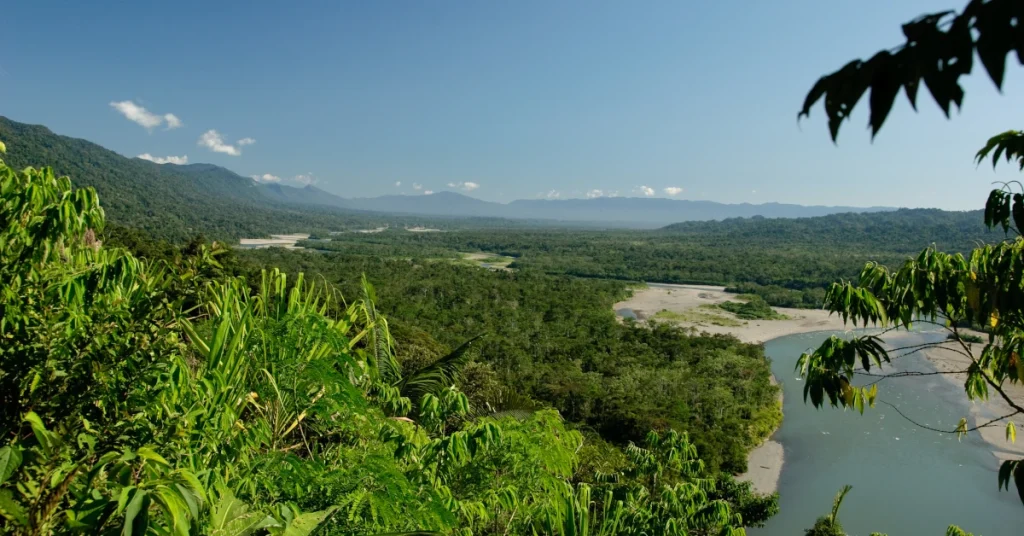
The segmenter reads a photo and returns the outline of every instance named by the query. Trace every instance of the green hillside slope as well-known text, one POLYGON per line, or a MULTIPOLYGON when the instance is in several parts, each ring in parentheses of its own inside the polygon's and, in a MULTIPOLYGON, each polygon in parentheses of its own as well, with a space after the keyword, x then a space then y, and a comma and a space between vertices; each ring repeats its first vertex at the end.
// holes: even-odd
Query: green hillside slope
POLYGON ((300 232, 331 230, 369 223, 370 217, 356 213, 348 213, 336 208, 291 205, 269 198, 255 182, 223 168, 207 164, 180 166, 124 157, 89 141, 58 135, 43 126, 22 124, 0 116, 0 137, 8 146, 7 161, 15 168, 49 164, 57 174, 74 176, 76 186, 90 186, 97 189, 110 223, 142 229, 156 237, 174 241, 183 241, 197 234, 228 240, 271 233, 300 232))

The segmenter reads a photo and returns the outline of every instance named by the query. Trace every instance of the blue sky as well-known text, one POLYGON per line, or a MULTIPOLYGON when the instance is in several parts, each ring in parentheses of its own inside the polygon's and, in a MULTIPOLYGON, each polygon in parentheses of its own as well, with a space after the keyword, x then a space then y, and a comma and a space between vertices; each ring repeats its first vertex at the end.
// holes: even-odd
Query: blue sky
POLYGON ((962 209, 981 208, 992 181, 1015 178, 1015 172, 974 166, 972 156, 989 135, 1020 126, 1022 72, 1012 59, 1002 96, 978 68, 967 83, 964 111, 948 122, 923 90, 916 116, 901 96, 880 135, 870 142, 865 101, 832 145, 821 107, 798 125, 795 114, 815 79, 852 59, 901 43, 900 24, 924 12, 962 7, 966 0, 808 0, 689 2, 685 1, 343 2, 52 2, 40 0, 5 5, 0 46, 0 114, 93 141, 125 155, 187 156, 189 162, 212 162, 246 175, 315 183, 322 188, 347 197, 457 189, 496 202, 541 196, 645 195, 734 202, 922 206, 962 209))

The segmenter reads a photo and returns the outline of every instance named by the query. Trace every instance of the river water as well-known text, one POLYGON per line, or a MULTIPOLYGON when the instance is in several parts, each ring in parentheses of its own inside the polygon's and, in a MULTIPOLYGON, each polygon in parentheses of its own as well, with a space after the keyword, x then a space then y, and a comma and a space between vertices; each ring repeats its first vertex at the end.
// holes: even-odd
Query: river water
MULTIPOLYGON (((973 433, 958 443, 956 436, 926 431, 900 417, 892 408, 880 403, 863 414, 831 408, 817 410, 802 400, 802 383, 793 370, 800 353, 817 346, 833 332, 792 335, 766 342, 765 352, 773 361, 773 372, 784 388, 784 423, 773 438, 782 443, 786 456, 779 484, 781 512, 762 529, 747 529, 750 536, 799 536, 819 517, 829 512, 834 495, 845 483, 854 486, 844 502, 838 518, 850 536, 866 536, 875 530, 893 536, 942 535, 951 523, 977 535, 989 536, 1019 536, 1024 534, 1024 509, 1014 489, 999 492, 997 482, 998 464, 989 446, 973 433)), ((953 430, 961 417, 971 418, 963 388, 940 376, 887 379, 880 385, 878 399, 893 403, 918 423, 953 430)), ((931 365, 920 354, 898 358, 895 370, 933 371, 931 365)), ((897 344, 903 345, 932 340, 942 335, 933 333, 906 334, 897 344)))

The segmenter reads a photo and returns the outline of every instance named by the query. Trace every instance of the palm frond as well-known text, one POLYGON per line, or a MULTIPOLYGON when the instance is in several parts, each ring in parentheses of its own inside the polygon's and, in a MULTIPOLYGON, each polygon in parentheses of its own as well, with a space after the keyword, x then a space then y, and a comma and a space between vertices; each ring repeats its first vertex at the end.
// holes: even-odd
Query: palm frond
POLYGON ((391 335, 386 318, 379 314, 376 309, 376 293, 374 288, 363 273, 361 281, 363 297, 359 306, 364 319, 366 346, 368 356, 372 361, 372 365, 382 379, 391 382, 401 377, 401 368, 394 356, 394 342, 391 335))
POLYGON ((479 334, 464 342, 453 351, 433 363, 402 378, 397 385, 402 395, 416 401, 426 393, 435 393, 452 385, 460 378, 462 368, 470 358, 467 352, 475 342, 482 338, 484 334, 479 334))

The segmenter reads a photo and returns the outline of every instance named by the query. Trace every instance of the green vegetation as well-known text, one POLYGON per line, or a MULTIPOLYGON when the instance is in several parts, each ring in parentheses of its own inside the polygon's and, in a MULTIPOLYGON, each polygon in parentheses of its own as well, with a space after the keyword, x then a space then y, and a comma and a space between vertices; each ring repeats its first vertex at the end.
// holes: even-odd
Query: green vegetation
POLYGON ((739 294, 736 298, 749 300, 749 296, 758 296, 772 306, 792 308, 821 308, 824 301, 825 289, 821 287, 806 288, 801 290, 787 288, 777 285, 760 285, 756 283, 747 282, 735 284, 726 287, 725 291, 739 294))
MULTIPOLYGON (((0 137, 9 141, 17 167, 48 161, 82 179, 78 189, 48 168, 17 171, 0 161, 0 515, 4 535, 80 534, 271 535, 432 533, 474 535, 739 535, 778 512, 777 496, 759 496, 729 475, 745 469, 747 451, 775 430, 783 417, 763 348, 726 336, 700 336, 670 321, 740 325, 740 319, 784 319, 770 306, 825 307, 851 321, 908 329, 919 319, 951 326, 985 323, 993 336, 979 355, 968 349, 967 397, 982 400, 996 394, 1021 415, 1024 403, 1007 394, 1005 383, 1024 382, 1024 299, 1024 193, 1009 185, 992 193, 982 220, 1017 234, 1004 242, 977 247, 983 214, 912 211, 793 220, 750 219, 673 225, 655 233, 482 228, 480 222, 437 224, 452 232, 329 235, 330 231, 394 224, 397 220, 269 201, 248 180, 212 166, 178 168, 125 159, 90 144, 0 119, 0 137), (611 309, 638 281, 726 284, 744 300, 682 312, 661 311, 646 325, 616 322, 611 309), (234 252, 196 235, 222 239, 309 230, 327 242, 305 242, 323 254, 278 250, 234 252), (898 269, 867 263, 856 284, 826 282, 851 277, 871 257, 898 269), (513 272, 480 270, 476 264, 509 261, 513 272), (487 252, 468 266, 459 251, 487 252), (922 242, 936 244, 907 261, 922 242)), ((826 93, 832 137, 867 86, 871 88, 872 129, 878 132, 901 85, 913 97, 921 77, 945 111, 963 97, 956 82, 975 51, 971 29, 979 33, 977 52, 998 86, 1011 39, 987 37, 1018 24, 991 24, 1010 11, 1008 0, 972 1, 964 15, 941 27, 945 14, 910 23, 905 34, 927 39, 843 69, 814 86, 804 112, 826 93)), ((865 410, 878 392, 850 385, 856 374, 892 360, 877 336, 832 340, 800 359, 805 400, 865 410)), ((1024 161, 1024 133, 1010 132, 992 138, 978 157, 1024 161)), ((838 516, 847 486, 807 535, 843 535, 838 516)), ((998 471, 1000 488, 1014 483, 1024 501, 1024 460, 1009 460, 998 471)), ((950 433, 972 432, 965 419, 950 433)), ((977 342, 953 330, 955 342, 977 342)))
POLYGON ((846 536, 846 532, 843 530, 842 525, 839 520, 838 515, 841 505, 846 496, 853 487, 846 484, 837 494, 834 499, 832 510, 828 515, 819 517, 814 524, 812 528, 805 531, 805 536, 846 536))
POLYGON ((538 222, 485 218, 445 218, 425 216, 397 216, 357 211, 321 203, 342 200, 320 190, 261 184, 223 168, 211 164, 162 165, 135 158, 127 158, 88 141, 57 135, 45 127, 20 123, 0 116, 0 139, 8 140, 9 165, 17 169, 46 162, 58 173, 75 177, 75 187, 93 187, 99 195, 108 220, 113 225, 144 231, 151 237, 177 244, 183 243, 200 234, 210 238, 232 242, 240 238, 259 238, 269 234, 310 233, 312 237, 328 237, 333 232, 384 227, 422 226, 432 228, 517 228, 538 226, 538 222))
POLYGON ((145 231, 151 236, 178 243, 186 241, 200 233, 219 239, 264 236, 269 233, 296 232, 324 229, 336 230, 359 226, 373 227, 376 219, 324 207, 292 206, 270 201, 259 190, 255 182, 219 167, 203 164, 186 166, 160 165, 143 160, 126 158, 88 141, 55 135, 44 127, 22 124, 0 117, 0 139, 7 140, 11 167, 19 168, 47 162, 59 173, 75 176, 77 186, 93 187, 101 197, 104 210, 112 223, 145 231))
MULTIPOLYGON (((419 259, 392 259, 344 253, 312 255, 307 252, 270 249, 238 252, 249 274, 271 266, 293 273, 305 272, 338 287, 344 296, 359 296, 360 274, 373 274, 381 312, 387 316, 397 336, 396 351, 400 362, 428 360, 480 333, 488 334, 478 344, 472 368, 472 385, 462 385, 475 406, 503 409, 540 406, 553 406, 570 422, 617 445, 641 441, 649 430, 671 428, 686 430, 710 469, 736 473, 746 469, 746 450, 764 438, 753 434, 751 425, 759 409, 773 405, 779 389, 769 383, 770 365, 759 345, 744 344, 729 336, 703 337, 661 321, 642 330, 616 321, 612 305, 626 297, 625 283, 548 275, 529 269, 507 272, 419 259)), ((736 322, 719 311, 715 318, 736 322)))
POLYGON ((515 260, 509 257, 499 256, 490 256, 485 258, 475 259, 479 262, 482 263, 498 265, 505 264, 509 264, 515 260))
POLYGON ((28 125, 0 118, 0 138, 9 140, 11 164, 16 168, 49 161, 57 173, 74 175, 77 185, 96 188, 112 228, 129 229, 178 246, 197 236, 231 242, 243 237, 261 237, 273 233, 305 232, 330 242, 306 242, 305 247, 381 257, 455 259, 464 251, 480 251, 496 256, 514 256, 513 269, 529 268, 549 274, 618 280, 725 285, 738 292, 758 294, 772 306, 820 308, 829 282, 855 277, 860 266, 872 259, 894 267, 914 253, 920 243, 931 243, 948 250, 966 252, 989 235, 976 214, 925 210, 905 210, 867 214, 840 214, 818 218, 786 219, 753 218, 673 224, 659 231, 557 229, 540 227, 541 223, 490 218, 442 218, 375 214, 301 203, 321 196, 299 192, 294 195, 273 195, 249 179, 213 165, 159 165, 143 160, 126 158, 87 141, 55 135, 44 127, 28 125), (449 230, 444 233, 411 233, 402 228, 413 225, 449 230), (330 234, 339 231, 387 227, 384 232, 330 234))
POLYGON ((776 311, 763 299, 759 296, 753 295, 748 297, 746 302, 738 302, 728 301, 717 305, 717 307, 734 314, 740 319, 749 320, 783 320, 788 319, 788 317, 776 311))
MULTIPOLYGON (((776 390, 764 385, 767 364, 757 348, 726 337, 694 337, 670 328, 640 329, 617 325, 607 308, 622 286, 539 276, 522 300, 554 292, 546 308, 502 319, 506 322, 529 321, 541 310, 559 331, 498 331, 481 339, 453 333, 450 353, 411 326, 392 325, 377 307, 396 292, 414 300, 396 300, 398 310, 417 311, 428 306, 411 288, 375 288, 362 278, 345 278, 349 302, 340 301, 331 286, 274 270, 257 270, 248 278, 232 275, 250 269, 221 247, 196 241, 181 249, 145 239, 145 233, 117 231, 114 236, 154 255, 146 260, 96 239, 106 222, 95 191, 56 177, 50 168, 16 171, 0 162, 0 427, 0 510, 4 534, 110 534, 245 535, 374 534, 415 531, 468 534, 743 534, 742 526, 758 526, 777 511, 776 496, 754 496, 748 486, 718 473, 698 458, 697 444, 668 425, 693 422, 704 444, 741 447, 753 437, 740 426, 762 422, 742 415, 776 390), (569 428, 553 409, 474 405, 457 383, 486 400, 496 374, 470 362, 470 352, 497 341, 491 363, 530 355, 508 352, 534 335, 545 345, 593 334, 586 331, 612 330, 598 344, 623 344, 622 357, 653 343, 657 348, 621 365, 600 363, 600 353, 578 361, 578 377, 570 369, 562 388, 536 382, 533 389, 584 404, 587 392, 573 393, 572 380, 607 379, 604 403, 625 412, 647 411, 632 395, 657 370, 668 369, 669 382, 690 382, 684 399, 651 399, 669 405, 687 402, 686 413, 666 416, 656 431, 619 448, 569 428), (589 326, 574 334, 557 300, 573 296, 603 302, 589 326), (703 386, 726 370, 736 378, 703 386)), ((453 288, 436 279, 420 291, 448 292, 448 302, 512 299, 513 286, 453 288)), ((553 347, 534 363, 553 382, 568 363, 553 347)), ((430 266, 509 282, 515 275, 434 263, 430 266)), ((462 332, 494 327, 467 317, 462 332)))
POLYGON ((509 267, 516 259, 504 256, 490 255, 483 253, 460 253, 459 262, 470 266, 494 269, 509 269, 509 267))
POLYGON ((947 336, 947 340, 954 341, 962 341, 966 343, 979 344, 984 344, 987 342, 986 339, 978 335, 962 333, 955 334, 950 332, 947 336))
POLYGON ((670 311, 665 309, 657 312, 653 317, 657 320, 661 320, 673 322, 684 322, 702 325, 711 325, 727 327, 736 327, 744 325, 744 322, 738 321, 734 317, 722 315, 717 305, 706 304, 683 312, 670 311))
POLYGON ((419 234, 390 229, 381 233, 333 235, 330 242, 304 242, 303 247, 354 254, 404 258, 449 257, 463 251, 480 251, 514 258, 513 269, 589 278, 691 284, 712 284, 728 286, 730 291, 759 295, 772 306, 821 308, 825 288, 832 280, 853 278, 864 263, 873 259, 896 265, 913 253, 920 242, 912 236, 964 252, 990 234, 978 220, 980 213, 961 213, 932 210, 902 210, 870 214, 841 214, 823 217, 791 220, 757 218, 677 224, 658 231, 592 231, 576 229, 457 229, 444 233, 419 234))

